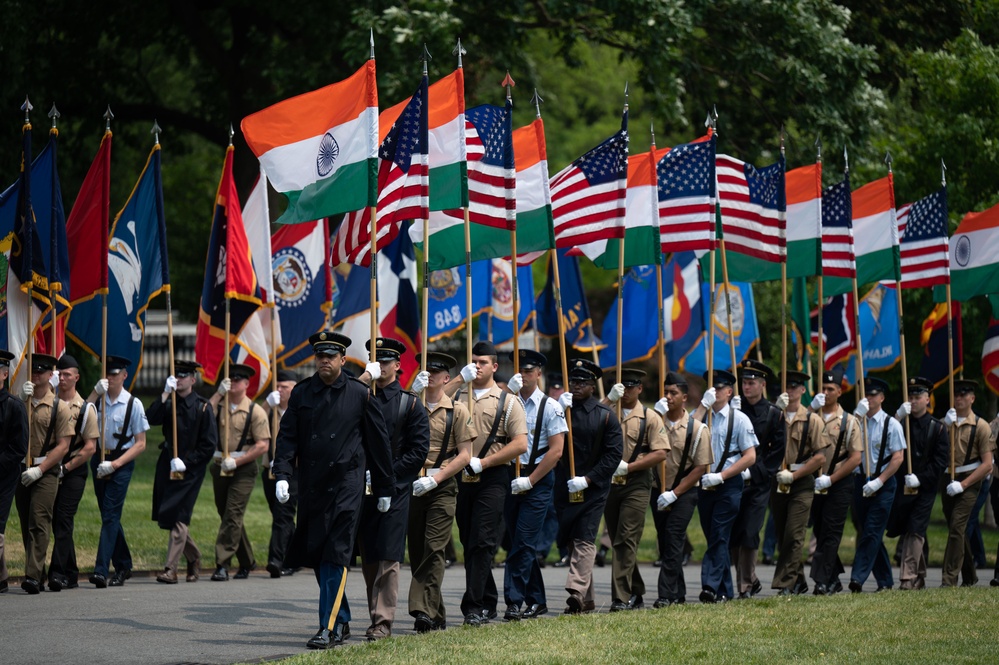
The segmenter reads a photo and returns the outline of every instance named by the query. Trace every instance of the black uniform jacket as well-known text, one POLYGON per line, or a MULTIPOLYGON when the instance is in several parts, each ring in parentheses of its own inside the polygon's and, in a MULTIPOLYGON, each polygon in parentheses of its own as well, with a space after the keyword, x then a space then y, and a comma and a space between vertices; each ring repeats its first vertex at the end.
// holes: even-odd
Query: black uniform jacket
POLYGON ((771 481, 779 469, 784 457, 786 442, 786 422, 782 412, 764 398, 752 405, 743 398, 741 410, 750 418, 760 446, 756 449, 756 462, 749 468, 751 476, 751 486, 759 487, 769 496, 771 481))
POLYGON ((178 397, 175 392, 165 403, 158 399, 153 401, 146 413, 150 426, 162 425, 165 440, 160 446, 161 451, 155 468, 152 509, 152 518, 162 529, 172 529, 178 521, 189 525, 208 464, 217 448, 218 434, 214 412, 207 400, 193 391, 185 397, 178 397), (170 462, 173 457, 172 412, 171 401, 177 399, 177 455, 183 462, 186 468, 183 479, 170 480, 170 462))
POLYGON ((349 565, 360 518, 366 467, 371 470, 373 491, 376 497, 392 496, 394 483, 390 445, 381 408, 364 384, 341 373, 329 386, 316 374, 295 386, 281 421, 274 464, 274 473, 279 480, 289 480, 297 461, 299 482, 299 517, 285 566, 317 567, 322 563, 344 566, 349 565))

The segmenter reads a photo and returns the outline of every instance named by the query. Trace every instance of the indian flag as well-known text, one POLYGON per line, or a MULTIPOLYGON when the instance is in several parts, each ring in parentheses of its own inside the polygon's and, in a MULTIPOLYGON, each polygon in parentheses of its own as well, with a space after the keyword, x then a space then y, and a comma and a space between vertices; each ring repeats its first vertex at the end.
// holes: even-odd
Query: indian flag
MULTIPOLYGON (((950 267, 952 298, 958 301, 966 301, 976 296, 990 294, 999 292, 999 206, 995 206, 985 211, 969 213, 965 215, 950 241, 950 267)), ((945 301, 945 288, 938 285, 935 289, 935 301, 940 302, 945 301)))
MULTIPOLYGON (((785 172, 786 213, 786 237, 787 275, 788 279, 818 275, 820 271, 821 203, 821 162, 785 172)), ((780 264, 760 258, 726 249, 730 281, 756 282, 776 281, 781 279, 780 264)), ((716 261, 716 276, 720 279, 722 273, 720 263, 716 261)), ((709 276, 709 271, 704 270, 705 276, 709 276)))
POLYGON ((866 284, 885 279, 894 281, 900 279, 900 254, 892 174, 852 191, 852 220, 858 284, 866 284))
POLYGON ((437 211, 464 207, 468 203, 466 161, 464 88, 463 69, 459 68, 455 72, 430 86, 428 115, 429 145, 430 211, 437 211))
POLYGON ((550 187, 543 119, 538 117, 534 122, 513 132, 513 140, 516 174, 516 201, 518 260, 519 265, 527 265, 540 256, 544 251, 554 248, 554 242, 550 187))
POLYGON ((285 100, 244 118, 241 125, 244 136, 274 188, 288 197, 288 207, 277 223, 301 223, 334 216, 375 205, 377 198, 377 156, 379 144, 378 103, 374 60, 372 59, 346 80, 285 100))
MULTIPOLYGON (((624 267, 651 265, 659 263, 659 226, 657 165, 659 160, 669 152, 669 147, 629 157, 626 196, 624 252, 624 267)), ((599 240, 580 247, 581 251, 598 266, 610 270, 616 270, 618 266, 621 240, 613 238, 599 240)))

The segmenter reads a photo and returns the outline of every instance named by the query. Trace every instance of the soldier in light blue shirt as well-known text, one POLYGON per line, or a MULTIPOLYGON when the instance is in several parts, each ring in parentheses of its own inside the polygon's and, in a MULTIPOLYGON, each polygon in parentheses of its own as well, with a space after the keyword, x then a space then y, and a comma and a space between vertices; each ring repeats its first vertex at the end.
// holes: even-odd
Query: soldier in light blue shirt
POLYGON ((882 379, 866 378, 865 383, 866 397, 859 402, 854 413, 863 420, 866 415, 867 437, 867 451, 863 457, 861 466, 854 472, 854 493, 853 508, 858 528, 856 553, 849 588, 854 593, 861 593, 864 583, 873 571, 879 591, 893 588, 891 561, 883 544, 883 540, 895 494, 895 474, 901 465, 906 446, 902 426, 882 408, 889 387, 882 379))
POLYGON ((702 590, 699 596, 701 602, 710 603, 732 599, 734 594, 731 571, 729 545, 733 522, 738 514, 744 486, 742 471, 749 468, 755 462, 758 443, 751 421, 735 404, 730 404, 736 379, 731 373, 723 370, 715 370, 713 377, 714 385, 706 391, 696 415, 702 414, 710 408, 711 444, 713 462, 702 478, 698 501, 698 512, 707 543, 707 550, 702 560, 701 575, 702 590))

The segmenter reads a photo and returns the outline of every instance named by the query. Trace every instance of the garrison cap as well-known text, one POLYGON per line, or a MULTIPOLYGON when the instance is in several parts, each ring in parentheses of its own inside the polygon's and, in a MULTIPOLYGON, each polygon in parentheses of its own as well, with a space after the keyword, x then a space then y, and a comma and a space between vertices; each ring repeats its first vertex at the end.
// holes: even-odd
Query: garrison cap
MULTIPOLYGON (((457 364, 457 360, 448 354, 432 351, 427 353, 426 367, 428 372, 451 371, 457 364)), ((417 361, 422 363, 422 354, 418 354, 417 361)))
POLYGON ((6 350, 0 350, 0 366, 5 366, 9 367, 10 361, 15 358, 14 354, 6 350))
POLYGON ((174 370, 176 376, 185 376, 195 374, 202 365, 196 361, 192 360, 174 360, 174 370))
POLYGON ((131 360, 118 356, 108 355, 105 359, 108 374, 117 374, 127 369, 131 364, 131 360))
POLYGON ((825 384, 831 383, 841 387, 844 374, 843 368, 836 366, 832 370, 824 371, 822 375, 822 383, 825 384))
POLYGON ((804 372, 789 370, 784 375, 788 386, 795 385, 803 386, 807 384, 810 379, 810 375, 804 372))
POLYGON ((581 358, 570 361, 569 380, 597 381, 601 377, 602 371, 600 367, 591 360, 581 358))
POLYGON ((643 385, 643 378, 647 373, 643 370, 628 368, 624 368, 622 371, 622 382, 624 386, 629 387, 639 386, 643 385))
POLYGON ((909 395, 925 392, 931 393, 934 387, 932 382, 928 378, 918 376, 909 378, 908 389, 909 395))
POLYGON ((310 344, 313 348, 313 354, 337 354, 344 355, 348 347, 352 344, 352 340, 344 334, 331 331, 323 331, 311 335, 309 339, 310 344))
POLYGON ((775 375, 773 370, 762 362, 754 359, 747 359, 740 365, 740 374, 742 378, 758 378, 768 380, 775 375))
POLYGON ((668 371, 664 380, 664 385, 688 386, 687 380, 680 373, 672 371, 668 371))
POLYGON ((959 394, 970 393, 975 393, 980 385, 976 381, 967 379, 959 379, 954 382, 955 393, 959 394))
POLYGON ((472 348, 471 354, 479 356, 496 356, 497 352, 494 344, 491 342, 483 340, 475 343, 472 348))
POLYGON ((56 364, 56 369, 60 370, 74 368, 79 369, 79 365, 76 359, 71 354, 63 354, 58 360, 56 364))
POLYGON ((277 382, 299 382, 299 377, 297 373, 291 370, 287 369, 280 369, 277 373, 277 382))
POLYGON ((867 377, 869 378, 865 378, 865 392, 869 394, 871 393, 878 392, 882 394, 887 394, 889 391, 889 385, 883 379, 867 377))
MULTIPOLYGON (((519 364, 521 369, 532 369, 542 367, 546 365, 547 359, 545 355, 539 352, 529 349, 519 349, 519 364)), ((511 361, 514 360, 512 351, 510 357, 511 361)))
POLYGON ((232 381, 244 379, 248 380, 248 379, 256 375, 256 371, 254 368, 244 364, 230 364, 229 371, 229 377, 232 381))
MULTIPOLYGON (((732 373, 725 370, 721 370, 715 369, 713 373, 713 387, 724 386, 733 386, 736 382, 736 378, 732 373)), ((702 375, 705 381, 707 381, 710 374, 706 371, 702 375)))
MULTIPOLYGON (((375 338, 376 356, 376 360, 380 362, 385 361, 399 360, 402 354, 406 352, 406 347, 402 342, 392 338, 382 337, 375 338)), ((365 349, 370 352, 370 340, 365 342, 365 349)))

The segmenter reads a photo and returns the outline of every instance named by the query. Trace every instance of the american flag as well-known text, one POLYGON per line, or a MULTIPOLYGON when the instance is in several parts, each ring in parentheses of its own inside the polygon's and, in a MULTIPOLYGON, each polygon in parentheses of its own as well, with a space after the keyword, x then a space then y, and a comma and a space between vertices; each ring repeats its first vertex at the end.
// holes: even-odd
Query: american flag
MULTIPOLYGON (((512 137, 512 105, 508 99, 507 106, 481 105, 465 111, 465 140, 467 163, 469 223, 503 229, 516 230, 516 175, 512 137)), ((444 216, 463 221, 464 211, 459 209, 441 211, 444 216)))
MULTIPOLYGON (((378 199, 376 216, 377 250, 381 250, 395 239, 404 221, 412 219, 424 219, 429 213, 428 121, 427 98, 428 79, 424 77, 417 92, 410 100, 379 147, 378 199)), ((343 263, 370 266, 370 209, 363 209, 348 214, 338 228, 333 241, 331 260, 333 266, 343 263)))
POLYGON ((671 149, 657 164, 658 203, 661 247, 664 254, 683 251, 710 251, 714 246, 715 216, 715 171, 716 139, 712 136, 707 140, 680 145, 671 149))
POLYGON ((852 225, 852 202, 849 178, 845 177, 843 181, 824 189, 822 197, 822 275, 830 277, 839 277, 853 279, 856 275, 856 269, 852 225))
POLYGON ((948 221, 946 189, 942 189, 900 209, 898 215, 903 288, 921 288, 945 284, 949 282, 949 260, 948 221))
POLYGON ((752 165, 726 155, 718 155, 716 161, 718 196, 721 212, 723 234, 727 250, 759 258, 770 262, 779 263, 786 259, 786 221, 780 213, 786 210, 784 171, 784 160, 759 170, 752 165))
POLYGON ((583 155, 553 177, 551 181, 551 196, 556 248, 573 247, 597 241, 624 237, 628 162, 628 116, 625 110, 620 131, 583 155))

